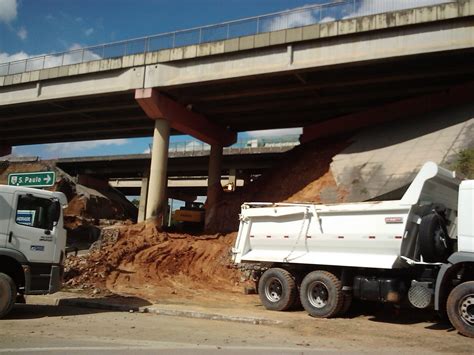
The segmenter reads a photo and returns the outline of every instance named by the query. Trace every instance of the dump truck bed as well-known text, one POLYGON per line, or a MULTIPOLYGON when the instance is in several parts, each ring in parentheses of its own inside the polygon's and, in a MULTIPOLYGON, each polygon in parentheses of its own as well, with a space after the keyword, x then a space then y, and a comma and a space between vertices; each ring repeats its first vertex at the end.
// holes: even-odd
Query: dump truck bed
POLYGON ((452 215, 456 215, 458 188, 460 181, 454 174, 431 163, 426 163, 420 171, 401 200, 393 201, 355 203, 330 205, 269 203, 247 203, 242 206, 239 231, 233 252, 235 262, 252 262, 289 263, 377 268, 387 269, 407 267, 408 265, 401 256, 412 258, 414 254, 418 224, 422 205, 429 206, 435 202, 447 207, 452 215))

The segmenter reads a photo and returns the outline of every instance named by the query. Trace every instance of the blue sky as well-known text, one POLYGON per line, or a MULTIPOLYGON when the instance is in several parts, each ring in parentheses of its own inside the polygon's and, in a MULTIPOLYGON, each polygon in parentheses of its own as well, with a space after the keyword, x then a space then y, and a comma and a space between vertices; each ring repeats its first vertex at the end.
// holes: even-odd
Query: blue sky
MULTIPOLYGON (((64 51, 74 48, 134 38, 254 16, 299 7, 310 4, 327 3, 334 0, 0 0, 0 63, 27 58, 31 56, 64 51)), ((66 156, 103 155, 142 153, 148 149, 151 138, 67 143, 14 147, 14 155, 38 155, 44 158, 54 158, 66 156)), ((368 0, 357 0, 358 8, 352 15, 362 15, 376 4, 386 10, 393 10, 407 5, 407 0, 378 1, 368 0)), ((410 0, 419 6, 442 2, 446 0, 410 0)), ((251 136, 285 134, 281 132, 252 132, 251 136)), ((172 137, 172 141, 181 140, 191 140, 188 136, 172 137)), ((246 133, 242 137, 249 137, 246 133)))

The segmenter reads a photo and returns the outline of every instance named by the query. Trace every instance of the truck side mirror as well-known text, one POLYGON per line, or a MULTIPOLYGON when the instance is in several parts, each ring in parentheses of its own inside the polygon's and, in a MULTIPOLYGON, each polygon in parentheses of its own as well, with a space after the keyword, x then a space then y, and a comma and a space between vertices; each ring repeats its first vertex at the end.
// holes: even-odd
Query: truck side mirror
POLYGON ((61 205, 59 201, 54 199, 48 209, 48 230, 52 230, 59 220, 61 212, 61 205))

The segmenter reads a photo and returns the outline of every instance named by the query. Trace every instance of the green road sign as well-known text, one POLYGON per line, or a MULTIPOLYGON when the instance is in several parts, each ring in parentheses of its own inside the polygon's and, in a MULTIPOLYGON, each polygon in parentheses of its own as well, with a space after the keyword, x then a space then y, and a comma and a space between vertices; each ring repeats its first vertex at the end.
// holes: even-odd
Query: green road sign
POLYGON ((16 186, 35 187, 46 187, 53 186, 55 182, 56 178, 55 176, 55 172, 33 172, 31 173, 17 173, 9 174, 8 179, 8 185, 16 186))

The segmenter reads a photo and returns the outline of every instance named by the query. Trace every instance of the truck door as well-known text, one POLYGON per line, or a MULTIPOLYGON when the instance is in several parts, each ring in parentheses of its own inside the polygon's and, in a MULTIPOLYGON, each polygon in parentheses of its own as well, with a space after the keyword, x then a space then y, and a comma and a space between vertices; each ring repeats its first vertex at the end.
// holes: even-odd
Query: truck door
POLYGON ((14 199, 14 213, 12 213, 10 220, 7 244, 7 248, 15 249, 23 253, 31 263, 52 263, 54 259, 55 246, 54 233, 51 229, 56 228, 50 226, 50 219, 48 216, 53 200, 35 195, 22 192, 16 192, 14 199))
POLYGON ((6 194, 0 193, 0 248, 4 248, 7 242, 8 236, 9 221, 11 217, 11 201, 12 197, 10 194, 6 194))

